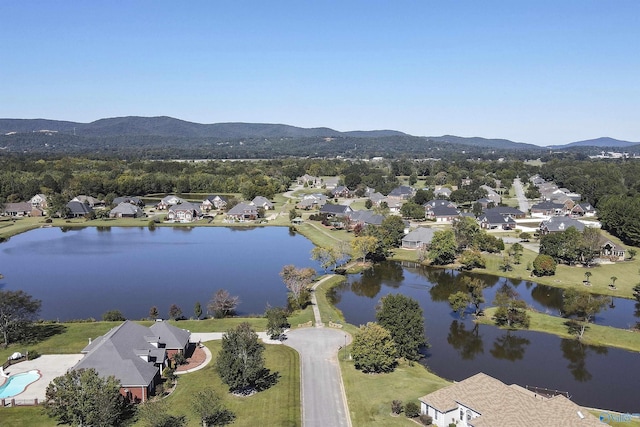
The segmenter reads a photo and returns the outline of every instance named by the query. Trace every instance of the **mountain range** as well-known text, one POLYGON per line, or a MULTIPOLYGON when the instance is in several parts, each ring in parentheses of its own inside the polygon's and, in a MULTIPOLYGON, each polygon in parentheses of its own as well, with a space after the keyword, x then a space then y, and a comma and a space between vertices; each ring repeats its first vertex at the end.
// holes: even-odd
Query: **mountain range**
POLYGON ((245 138, 263 138, 267 139, 282 138, 296 139, 305 138, 351 138, 374 139, 395 137, 414 138, 441 143, 460 145, 470 147, 509 150, 543 151, 550 149, 559 150, 577 147, 627 148, 640 144, 606 137, 546 147, 516 142, 505 139, 490 139, 478 137, 462 137, 450 135, 438 136, 412 136, 402 132, 393 130, 381 130, 341 132, 326 127, 312 128, 304 128, 281 124, 247 123, 225 123, 201 124, 164 116, 158 117, 147 117, 130 116, 102 119, 87 123, 41 119, 0 119, 0 135, 8 135, 38 132, 45 133, 58 133, 90 138, 119 137, 209 138, 219 140, 239 140, 245 138))

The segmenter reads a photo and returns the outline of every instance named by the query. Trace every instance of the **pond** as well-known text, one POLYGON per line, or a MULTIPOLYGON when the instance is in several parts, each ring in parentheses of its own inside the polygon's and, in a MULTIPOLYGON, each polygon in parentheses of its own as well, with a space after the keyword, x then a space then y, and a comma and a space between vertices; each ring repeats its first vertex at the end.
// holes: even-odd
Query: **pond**
POLYGON ((293 264, 299 267, 320 267, 309 258, 313 244, 302 236, 289 234, 288 229, 279 227, 249 228, 220 228, 160 227, 152 231, 145 228, 90 228, 63 230, 56 228, 44 228, 17 235, 0 245, 0 270, 5 277, 0 282, 0 289, 13 290, 20 289, 42 301, 41 318, 62 320, 93 318, 100 319, 105 311, 118 309, 129 319, 141 319, 147 317, 151 306, 157 306, 161 317, 167 317, 170 304, 178 305, 186 318, 194 316, 194 305, 199 300, 205 312, 207 303, 218 289, 226 289, 233 295, 238 295, 241 301, 237 311, 241 315, 264 313, 266 305, 285 306, 287 291, 279 275, 283 265, 293 264))
MULTIPOLYGON (((401 293, 418 300, 424 313, 426 334, 431 345, 421 362, 438 375, 451 380, 461 380, 481 371, 498 378, 508 384, 515 383, 524 386, 541 387, 568 392, 576 403, 587 406, 635 412, 640 408, 637 376, 628 373, 640 372, 640 354, 618 349, 583 345, 575 340, 561 339, 552 335, 529 331, 508 332, 489 325, 475 325, 467 315, 463 320, 451 312, 447 299, 449 294, 459 289, 461 274, 448 270, 404 266, 396 262, 386 262, 362 274, 349 277, 347 282, 333 291, 331 297, 336 305, 344 314, 347 322, 358 325, 375 320, 375 308, 381 297, 393 293, 401 293)), ((555 312, 559 290, 514 280, 510 282, 525 300, 542 311, 555 312)), ((608 317, 598 317, 598 324, 606 320, 616 324, 634 320, 633 301, 615 301, 615 309, 607 311, 608 317)), ((489 276, 479 276, 492 287, 485 290, 485 298, 490 303, 497 289, 506 279, 489 276)))
MULTIPOLYGON (((239 315, 262 314, 267 304, 280 307, 286 304, 286 290, 278 273, 285 264, 321 269, 310 257, 312 243, 300 235, 291 235, 286 228, 159 227, 153 231, 146 228, 113 228, 61 229, 55 228, 38 229, 14 237, 0 245, 0 272, 6 277, 0 281, 0 289, 22 290, 43 301, 41 318, 62 320, 92 318, 100 319, 105 311, 118 309, 129 319, 147 318, 150 307, 157 306, 161 317, 167 318, 170 304, 179 305, 185 317, 192 317, 196 300, 205 308, 215 291, 222 288, 240 297, 239 315)), ((637 376, 628 374, 640 372, 640 355, 623 350, 594 347, 536 332, 506 332, 491 326, 475 325, 468 316, 463 320, 452 314, 447 301, 449 294, 459 289, 461 276, 458 272, 390 262, 381 264, 363 274, 350 276, 347 283, 333 291, 333 298, 349 322, 358 325, 375 319, 375 306, 383 295, 400 292, 418 300, 424 312, 427 336, 431 346, 422 362, 440 376, 453 380, 460 380, 482 371, 505 382, 568 391, 579 404, 638 413, 637 376)), ((528 303, 541 311, 557 315, 561 298, 560 290, 525 281, 508 280, 528 303)), ((613 307, 597 317, 597 323, 625 327, 636 322, 634 301, 615 299, 613 307)), ((489 303, 504 278, 479 275, 491 287, 485 290, 485 298, 489 303)))

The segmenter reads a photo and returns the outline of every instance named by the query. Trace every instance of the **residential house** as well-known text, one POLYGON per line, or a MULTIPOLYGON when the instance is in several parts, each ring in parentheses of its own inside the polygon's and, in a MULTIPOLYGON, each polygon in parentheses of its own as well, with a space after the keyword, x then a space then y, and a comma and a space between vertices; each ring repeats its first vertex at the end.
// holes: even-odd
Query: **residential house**
POLYGON ((93 208, 88 204, 79 201, 71 200, 66 206, 68 209, 68 216, 73 218, 82 217, 93 212, 93 208))
POLYGON ((29 202, 33 208, 41 209, 42 210, 46 210, 47 206, 47 196, 43 194, 35 194, 29 201, 29 202))
POLYGON ((610 240, 603 237, 601 237, 600 242, 600 252, 599 257, 602 259, 606 259, 612 261, 625 261, 626 252, 625 248, 620 245, 616 244, 610 240))
POLYGON ((159 337, 167 353, 167 356, 170 360, 175 354, 179 353, 185 355, 188 349, 191 334, 190 331, 178 328, 165 321, 157 321, 149 328, 153 333, 154 335, 159 337))
POLYGON ((577 203, 571 210, 571 216, 583 217, 581 216, 588 217, 594 217, 596 214, 596 210, 591 204, 587 203, 577 203))
POLYGON ((376 226, 381 225, 384 219, 384 215, 377 214, 371 210, 360 210, 358 211, 353 211, 347 215, 349 223, 349 227, 353 228, 359 225, 362 226, 374 225, 376 226))
POLYGON ((466 178, 462 179, 461 180, 461 187, 468 186, 472 184, 473 180, 471 178, 467 176, 466 178))
POLYGON ((394 200, 386 198, 382 201, 386 203, 387 203, 387 207, 389 208, 389 212, 392 213, 400 213, 402 205, 404 204, 404 201, 400 200, 394 200))
POLYGON ((457 208, 457 206, 455 203, 448 200, 440 199, 435 199, 427 202, 423 204, 423 208, 424 206, 427 210, 429 207, 444 206, 452 208, 457 208))
POLYGON ((241 202, 236 205, 229 210, 226 215, 229 220, 242 222, 250 220, 254 220, 258 218, 258 207, 247 203, 241 202))
POLYGON ((415 194, 415 190, 411 187, 402 185, 393 189, 387 196, 388 199, 395 200, 407 200, 411 198, 415 194))
POLYGON ((324 178, 321 178, 320 181, 322 185, 323 186, 328 189, 332 189, 338 186, 339 181, 339 177, 328 177, 324 178))
POLYGON ((542 221, 540 225, 540 233, 543 235, 556 232, 561 232, 573 227, 578 231, 581 232, 584 230, 585 225, 581 222, 572 218, 564 216, 554 216, 546 220, 542 221))
POLYGON ((127 203, 135 205, 140 207, 144 207, 144 203, 139 197, 131 196, 120 196, 122 197, 118 197, 114 198, 112 203, 117 206, 121 203, 127 203))
POLYGON ((428 248, 432 241, 435 230, 431 228, 425 227, 419 227, 411 231, 403 237, 402 242, 402 248, 409 249, 421 249, 428 248))
POLYGON ((201 210, 207 212, 213 209, 221 210, 225 209, 227 204, 227 200, 225 197, 218 195, 210 195, 204 199, 204 200, 201 204, 201 210))
POLYGON ((104 335, 93 340, 81 351, 85 355, 72 369, 76 370, 94 368, 101 377, 114 376, 121 384, 120 392, 131 401, 138 402, 145 402, 154 394, 156 386, 160 380, 162 371, 168 364, 168 350, 181 351, 176 347, 184 342, 184 338, 191 335, 188 331, 177 332, 175 327, 168 325, 155 325, 149 328, 130 321, 126 321, 112 329, 104 335))
POLYGON ((451 189, 446 187, 436 186, 434 190, 434 196, 440 198, 449 198, 452 192, 452 190, 451 189))
POLYGON ((296 206, 296 208, 307 210, 312 209, 317 209, 323 206, 327 202, 328 198, 325 194, 314 193, 316 194, 310 194, 304 195, 302 199, 296 206))
POLYGON ((495 202, 488 198, 481 198, 473 202, 479 204, 482 210, 485 210, 489 208, 490 206, 493 207, 495 206, 495 202))
POLYGON ((484 189, 487 193, 487 194, 486 198, 493 202, 495 206, 499 205, 501 203, 502 199, 500 195, 492 188, 487 185, 481 185, 480 189, 481 188, 484 189))
POLYGON ((308 187, 312 187, 316 186, 321 183, 321 182, 320 178, 306 174, 302 176, 297 178, 297 183, 301 185, 307 184, 308 187))
POLYGON ((331 190, 331 195, 336 198, 340 197, 343 198, 348 198, 352 196, 352 192, 345 186, 337 186, 331 190))
POLYGON ((114 208, 109 212, 109 218, 138 218, 144 216, 144 211, 138 206, 134 204, 127 202, 121 202, 114 208))
POLYGON ((91 207, 94 208, 99 207, 103 207, 105 206, 105 202, 104 200, 100 200, 91 196, 84 195, 80 195, 73 198, 72 201, 75 201, 87 204, 91 207))
POLYGON ((380 206, 380 205, 386 198, 385 196, 378 192, 374 192, 368 196, 371 201, 373 206, 380 206))
POLYGON ((320 212, 322 214, 327 214, 328 217, 344 217, 352 213, 354 211, 347 205, 326 204, 321 207, 320 212))
POLYGON ((511 230, 516 228, 516 221, 512 217, 508 215, 504 216, 499 213, 494 211, 489 210, 484 213, 478 218, 478 222, 481 228, 489 230, 496 229, 511 230))
POLYGON ((190 222, 194 221, 198 219, 202 216, 202 212, 199 205, 188 202, 183 202, 183 203, 172 205, 169 209, 167 216, 167 221, 182 222, 190 222))
POLYGON ((421 397, 421 413, 431 416, 435 426, 446 427, 452 424, 462 427, 516 426, 545 427, 551 425, 560 425, 567 427, 607 426, 587 410, 574 403, 562 394, 548 397, 514 384, 508 385, 484 373, 479 373, 473 376, 421 397))
POLYGON ((38 209, 33 207, 30 202, 20 202, 16 203, 7 203, 4 205, 3 214, 7 216, 18 217, 24 217, 31 216, 32 211, 35 211, 33 216, 42 216, 42 211, 38 209), (41 214, 37 215, 38 210, 41 214))
POLYGON ((156 205, 157 209, 164 210, 166 210, 171 206, 178 204, 184 203, 187 201, 175 195, 169 195, 165 197, 156 205))
POLYGON ((428 205, 425 210, 425 217, 429 220, 434 220, 437 222, 450 222, 459 217, 460 213, 456 208, 453 208, 447 205, 443 205, 431 206, 428 205))
POLYGON ((516 208, 507 206, 498 206, 491 208, 487 209, 482 213, 495 213, 505 217, 508 216, 517 219, 521 219, 526 217, 525 213, 516 208))
POLYGON ((532 205, 530 209, 531 215, 533 217, 543 217, 559 215, 563 215, 565 208, 563 204, 557 203, 550 201, 544 201, 537 204, 532 205))
POLYGON ((257 196, 249 203, 259 208, 261 208, 260 207, 266 210, 273 210, 275 207, 273 203, 266 198, 262 196, 257 196))

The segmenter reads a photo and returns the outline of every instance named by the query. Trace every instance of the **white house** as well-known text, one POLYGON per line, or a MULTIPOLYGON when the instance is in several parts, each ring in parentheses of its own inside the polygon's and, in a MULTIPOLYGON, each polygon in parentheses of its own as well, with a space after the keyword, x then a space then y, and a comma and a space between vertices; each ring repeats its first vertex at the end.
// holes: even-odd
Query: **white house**
POLYGON ((550 397, 542 395, 514 384, 508 385, 484 373, 480 373, 424 396, 419 399, 421 403, 421 413, 432 417, 433 425, 444 427, 454 424, 458 427, 520 426, 537 427, 556 425, 565 427, 606 426, 599 419, 561 394, 550 397))

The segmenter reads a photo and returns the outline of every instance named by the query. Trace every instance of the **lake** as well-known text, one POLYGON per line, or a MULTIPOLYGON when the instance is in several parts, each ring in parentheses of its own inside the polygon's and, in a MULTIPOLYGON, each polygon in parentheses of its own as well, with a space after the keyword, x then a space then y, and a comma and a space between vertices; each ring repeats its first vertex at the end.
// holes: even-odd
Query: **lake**
POLYGON ((254 228, 159 227, 152 231, 146 228, 89 228, 62 230, 58 228, 42 228, 18 235, 0 245, 0 272, 6 277, 0 281, 1 289, 16 290, 21 289, 43 302, 41 318, 65 320, 92 318, 101 319, 103 312, 114 309, 120 310, 128 319, 141 319, 147 317, 151 306, 157 306, 161 317, 167 318, 170 304, 178 304, 186 318, 194 316, 194 305, 199 300, 205 312, 207 303, 218 289, 227 289, 233 295, 238 295, 241 301, 237 311, 241 315, 264 313, 266 305, 285 306, 287 291, 279 275, 283 265, 319 268, 318 264, 309 258, 313 243, 299 235, 290 235, 287 228, 273 227, 254 228))
MULTIPOLYGON (((245 228, 201 227, 195 228, 96 228, 64 230, 56 228, 37 229, 14 237, 0 245, 0 271, 5 277, 0 283, 1 289, 22 290, 43 301, 41 317, 47 319, 100 318, 107 310, 118 309, 129 319, 147 318, 150 307, 157 306, 162 317, 167 317, 170 304, 178 304, 186 317, 191 317, 196 300, 205 308, 215 291, 222 288, 242 299, 237 312, 242 315, 263 313, 267 304, 280 307, 286 304, 286 289, 278 273, 285 264, 321 269, 310 257, 313 244, 301 235, 291 235, 285 227, 245 228)), ((420 267, 412 263, 385 262, 361 274, 349 276, 347 282, 332 293, 336 306, 343 311, 347 321, 357 325, 375 320, 375 306, 381 297, 390 293, 402 293, 419 301, 424 312, 427 337, 431 346, 422 362, 441 377, 460 380, 481 371, 507 382, 567 391, 578 404, 639 413, 637 373, 640 369, 640 355, 624 350, 586 346, 574 340, 564 340, 551 335, 529 331, 507 332, 488 325, 475 325, 468 316, 462 320, 452 313, 447 301, 448 296, 459 289, 462 275, 455 271, 420 267)), ((557 314, 561 303, 561 290, 524 281, 477 274, 489 287, 485 292, 486 302, 491 303, 496 289, 507 280, 528 303, 540 311, 557 314)), ((635 302, 616 298, 613 307, 597 317, 597 323, 625 327, 637 322, 635 302)))
MULTIPOLYGON (((640 354, 620 349, 584 345, 575 340, 561 339, 553 335, 530 331, 505 331, 489 325, 475 325, 469 315, 462 319, 452 312, 447 300, 448 296, 459 289, 462 275, 455 271, 405 266, 397 262, 385 262, 359 275, 352 275, 345 284, 335 289, 331 296, 335 304, 344 314, 347 322, 358 325, 375 320, 375 307, 383 296, 394 293, 401 293, 418 300, 424 313, 426 335, 431 346, 421 362, 443 378, 459 381, 481 371, 498 378, 508 384, 514 383, 569 392, 573 400, 581 405, 633 412, 640 409, 637 374, 640 370, 640 354)), ((517 280, 508 280, 528 303, 543 311, 554 312, 559 290, 517 280)), ((616 300, 616 308, 605 312, 612 323, 623 323, 630 319, 636 319, 633 314, 634 301, 616 300)), ((492 276, 477 275, 493 287, 485 290, 486 302, 491 303, 496 290, 506 279, 492 276)), ((598 317, 599 323, 603 323, 606 317, 598 317)))

